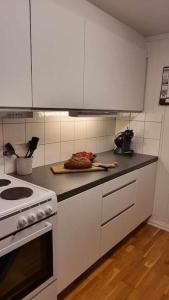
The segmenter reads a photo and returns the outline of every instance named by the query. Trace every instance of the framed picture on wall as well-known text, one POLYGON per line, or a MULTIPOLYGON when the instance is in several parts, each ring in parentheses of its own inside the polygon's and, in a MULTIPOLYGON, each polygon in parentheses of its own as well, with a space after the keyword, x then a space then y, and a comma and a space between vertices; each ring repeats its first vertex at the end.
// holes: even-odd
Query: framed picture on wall
POLYGON ((161 90, 160 95, 160 99, 159 104, 162 105, 169 105, 169 66, 167 66, 163 68, 162 77, 161 90))

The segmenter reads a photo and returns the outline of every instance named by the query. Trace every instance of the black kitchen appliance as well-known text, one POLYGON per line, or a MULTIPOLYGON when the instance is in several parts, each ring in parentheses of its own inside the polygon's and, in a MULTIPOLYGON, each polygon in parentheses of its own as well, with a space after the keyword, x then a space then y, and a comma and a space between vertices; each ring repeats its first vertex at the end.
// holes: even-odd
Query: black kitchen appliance
POLYGON ((131 143, 132 139, 134 136, 133 130, 128 129, 118 134, 115 139, 114 142, 116 146, 115 150, 114 148, 114 152, 115 154, 126 155, 130 155, 134 153, 134 150, 131 149, 131 143))

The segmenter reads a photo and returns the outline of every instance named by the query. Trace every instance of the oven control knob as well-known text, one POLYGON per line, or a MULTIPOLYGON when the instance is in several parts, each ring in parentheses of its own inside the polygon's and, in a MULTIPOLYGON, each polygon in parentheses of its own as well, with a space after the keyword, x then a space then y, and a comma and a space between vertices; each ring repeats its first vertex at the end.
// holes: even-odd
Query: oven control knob
POLYGON ((46 216, 47 215, 51 215, 53 211, 52 207, 51 206, 47 206, 45 209, 46 216))
POLYGON ((18 227, 21 228, 25 227, 28 223, 27 219, 25 218, 27 217, 20 217, 18 221, 18 227))
POLYGON ((43 209, 39 209, 37 212, 37 218, 40 219, 44 218, 45 216, 45 211, 43 209))
POLYGON ((28 216, 28 222, 31 223, 35 222, 36 220, 36 215, 34 213, 30 213, 28 216))

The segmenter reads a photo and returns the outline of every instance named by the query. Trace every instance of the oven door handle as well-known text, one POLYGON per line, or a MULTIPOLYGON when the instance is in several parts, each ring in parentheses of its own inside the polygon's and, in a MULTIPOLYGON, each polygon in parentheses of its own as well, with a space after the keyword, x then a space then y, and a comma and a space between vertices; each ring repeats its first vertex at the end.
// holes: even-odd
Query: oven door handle
POLYGON ((46 222, 43 228, 32 233, 21 239, 18 237, 19 233, 14 234, 16 235, 11 235, 10 238, 10 242, 9 240, 10 245, 5 247, 5 245, 1 250, 1 241, 0 244, 0 257, 1 257, 24 245, 32 240, 33 240, 52 230, 52 224, 48 222, 46 222))

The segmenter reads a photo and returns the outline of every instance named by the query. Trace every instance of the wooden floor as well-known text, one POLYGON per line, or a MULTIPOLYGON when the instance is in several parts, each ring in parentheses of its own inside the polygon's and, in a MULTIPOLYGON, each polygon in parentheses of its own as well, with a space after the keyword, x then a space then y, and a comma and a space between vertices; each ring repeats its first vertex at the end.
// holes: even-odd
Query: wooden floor
POLYGON ((107 257, 93 270, 79 282, 74 287, 68 294, 61 295, 58 299, 71 300, 149 300, 165 300, 169 299, 169 233, 148 225, 146 225, 132 235, 112 253, 107 257))

